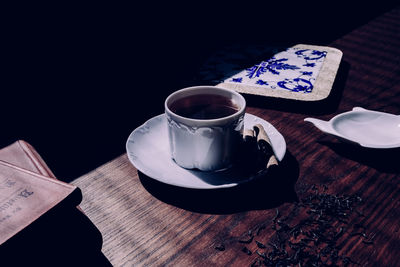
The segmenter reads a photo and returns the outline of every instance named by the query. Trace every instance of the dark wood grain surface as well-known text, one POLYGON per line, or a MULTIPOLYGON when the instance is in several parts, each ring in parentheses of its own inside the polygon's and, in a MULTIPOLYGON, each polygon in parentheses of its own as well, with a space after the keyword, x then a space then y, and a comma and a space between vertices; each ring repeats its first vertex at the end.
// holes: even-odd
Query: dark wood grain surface
MULTIPOLYGON (((248 266, 261 263, 257 259, 263 260, 262 253, 269 254, 279 238, 278 229, 283 226, 294 227, 312 212, 304 204, 310 196, 321 194, 338 197, 358 197, 355 206, 345 219, 334 218, 330 221, 333 231, 338 235, 334 245, 338 252, 338 265, 373 266, 400 266, 400 222, 400 149, 379 150, 367 149, 344 143, 324 134, 302 120, 309 116, 327 120, 356 106, 400 115, 400 8, 396 8, 330 44, 343 52, 342 63, 332 93, 327 100, 317 103, 298 103, 272 99, 254 99, 247 95, 249 106, 247 111, 265 119, 274 125, 284 136, 287 144, 287 153, 278 170, 267 177, 235 188, 208 191, 184 189, 162 184, 140 173, 129 162, 125 154, 72 182, 82 189, 84 197, 81 207, 103 234, 103 252, 114 266, 248 266), (258 248, 256 241, 266 244, 266 248, 258 248), (251 256, 244 252, 243 246, 250 250, 251 256), (277 224, 277 211, 281 221, 277 224), (251 242, 244 242, 252 236, 251 242)), ((309 250, 317 255, 320 248, 311 241, 309 250)), ((324 261, 330 262, 327 256, 324 261)))

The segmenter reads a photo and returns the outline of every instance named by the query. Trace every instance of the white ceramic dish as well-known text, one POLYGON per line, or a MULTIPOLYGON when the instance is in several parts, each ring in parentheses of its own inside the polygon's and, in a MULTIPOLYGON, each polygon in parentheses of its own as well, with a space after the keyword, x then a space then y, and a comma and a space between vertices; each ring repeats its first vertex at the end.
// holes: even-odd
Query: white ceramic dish
MULTIPOLYGON (((244 176, 234 167, 222 171, 212 172, 207 172, 185 169, 177 165, 171 158, 168 137, 166 116, 162 114, 152 118, 136 129, 131 133, 126 143, 127 154, 130 161, 137 169, 149 177, 164 183, 181 187, 199 189, 211 189, 228 187, 232 187, 255 178, 244 176)), ((282 135, 268 122, 256 116, 246 113, 245 116, 245 128, 252 128, 255 124, 260 123, 265 129, 271 141, 274 152, 278 160, 281 161, 286 153, 286 144, 282 135)))
POLYGON ((387 113, 363 109, 364 108, 356 107, 351 111, 337 115, 329 121, 325 121, 313 118, 307 118, 304 120, 312 123, 323 132, 333 135, 342 139, 356 143, 364 147, 382 149, 395 148, 400 147, 400 116, 387 113))

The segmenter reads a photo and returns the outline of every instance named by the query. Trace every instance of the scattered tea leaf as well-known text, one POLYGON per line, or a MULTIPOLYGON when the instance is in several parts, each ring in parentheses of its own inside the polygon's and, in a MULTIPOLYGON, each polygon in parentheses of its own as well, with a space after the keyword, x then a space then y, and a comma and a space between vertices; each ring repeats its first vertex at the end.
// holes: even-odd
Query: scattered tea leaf
POLYGON ((243 247, 242 250, 242 252, 246 253, 248 255, 252 255, 252 253, 247 247, 243 247))
POLYGON ((258 247, 261 248, 266 248, 266 246, 262 243, 258 241, 255 241, 258 247))
POLYGON ((225 249, 225 248, 224 244, 220 244, 216 246, 215 245, 215 249, 220 251, 224 251, 225 249))

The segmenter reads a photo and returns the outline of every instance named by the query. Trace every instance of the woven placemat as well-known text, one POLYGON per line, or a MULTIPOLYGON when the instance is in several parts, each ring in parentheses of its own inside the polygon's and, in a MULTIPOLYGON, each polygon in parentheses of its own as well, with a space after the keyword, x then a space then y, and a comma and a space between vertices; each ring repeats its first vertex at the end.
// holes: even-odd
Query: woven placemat
POLYGON ((326 52, 326 56, 315 80, 313 84, 313 88, 311 92, 298 92, 277 88, 254 86, 248 84, 234 83, 227 82, 227 80, 216 85, 219 87, 234 90, 241 93, 264 96, 282 98, 303 101, 318 101, 327 98, 331 91, 342 57, 342 52, 338 49, 332 47, 301 44, 299 44, 292 47, 296 49, 311 49, 326 52))

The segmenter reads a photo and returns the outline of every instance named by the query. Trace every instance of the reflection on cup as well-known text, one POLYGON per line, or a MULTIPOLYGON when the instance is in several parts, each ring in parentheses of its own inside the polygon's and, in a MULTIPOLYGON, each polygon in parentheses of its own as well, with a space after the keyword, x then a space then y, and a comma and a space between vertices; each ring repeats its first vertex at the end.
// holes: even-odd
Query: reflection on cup
POLYGON ((168 96, 165 102, 165 111, 168 122, 168 131, 171 155, 175 162, 180 166, 189 169, 198 169, 204 171, 214 171, 228 167, 232 162, 237 152, 242 136, 246 103, 244 97, 235 91, 211 86, 196 86, 179 90, 168 96))

